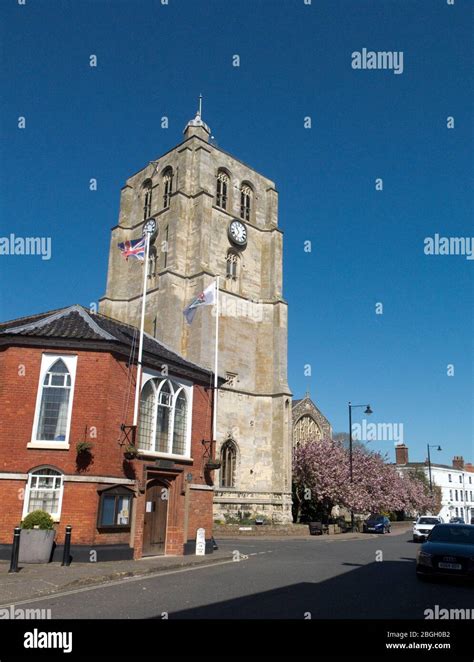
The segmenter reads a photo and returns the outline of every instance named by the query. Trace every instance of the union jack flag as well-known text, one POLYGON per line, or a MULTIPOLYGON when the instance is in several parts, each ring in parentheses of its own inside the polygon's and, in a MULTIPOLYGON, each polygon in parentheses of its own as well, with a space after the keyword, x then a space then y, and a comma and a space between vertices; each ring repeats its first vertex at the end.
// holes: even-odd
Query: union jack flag
POLYGON ((118 244, 120 251, 127 261, 129 257, 135 258, 141 261, 144 261, 145 255, 145 237, 141 237, 143 238, 131 240, 127 240, 118 244))

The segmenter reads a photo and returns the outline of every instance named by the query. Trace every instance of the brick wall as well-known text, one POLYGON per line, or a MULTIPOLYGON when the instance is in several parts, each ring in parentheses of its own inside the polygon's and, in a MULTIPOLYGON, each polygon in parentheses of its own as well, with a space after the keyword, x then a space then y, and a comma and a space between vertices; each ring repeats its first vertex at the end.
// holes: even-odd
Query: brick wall
POLYGON ((203 491, 195 489, 190 489, 190 500, 188 520, 188 540, 195 540, 197 529, 203 527, 205 530, 207 540, 212 536, 213 522, 212 513, 213 491, 203 491))
MULTIPOLYGON (((77 370, 68 450, 31 449, 26 446, 31 440, 42 351, 35 348, 18 348, 12 347, 0 353, 0 402, 2 409, 2 425, 0 431, 0 471, 26 472, 36 466, 51 462, 66 474, 114 476, 124 478, 123 451, 118 444, 126 384, 127 370, 123 362, 106 353, 92 352, 60 352, 64 354, 79 354, 77 370), (84 440, 93 442, 93 463, 80 471, 76 463, 76 443, 84 440)), ((133 392, 129 404, 127 422, 132 422, 133 392)))
MULTIPOLYGON (((212 392, 196 385, 194 389, 193 411, 192 456, 195 460, 193 471, 192 484, 212 486, 213 482, 214 472, 209 473, 204 470, 204 465, 208 458, 203 451, 210 450, 208 446, 203 446, 202 439, 210 440, 212 436, 212 392)), ((207 539, 212 535, 213 515, 213 500, 214 492, 210 490, 204 490, 190 489, 189 494, 187 540, 195 540, 197 528, 205 528, 207 539)))

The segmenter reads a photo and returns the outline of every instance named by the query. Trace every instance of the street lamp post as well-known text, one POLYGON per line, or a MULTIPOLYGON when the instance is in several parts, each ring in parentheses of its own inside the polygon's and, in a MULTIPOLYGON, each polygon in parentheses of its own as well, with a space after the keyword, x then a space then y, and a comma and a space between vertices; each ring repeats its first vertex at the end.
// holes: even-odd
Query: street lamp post
MULTIPOLYGON (((369 404, 365 405, 352 405, 350 401, 348 404, 349 414, 349 454, 350 476, 350 482, 352 487, 353 479, 353 451, 352 428, 352 409, 355 408, 364 407, 366 408, 364 413, 368 415, 372 414, 373 412, 369 404)), ((354 529, 354 512, 351 507, 351 531, 355 530, 354 529)))
POLYGON ((429 477, 430 495, 433 496, 432 483, 431 463, 430 452, 430 448, 434 448, 436 447, 438 451, 441 451, 442 449, 439 445, 435 444, 427 444, 428 461, 429 477))

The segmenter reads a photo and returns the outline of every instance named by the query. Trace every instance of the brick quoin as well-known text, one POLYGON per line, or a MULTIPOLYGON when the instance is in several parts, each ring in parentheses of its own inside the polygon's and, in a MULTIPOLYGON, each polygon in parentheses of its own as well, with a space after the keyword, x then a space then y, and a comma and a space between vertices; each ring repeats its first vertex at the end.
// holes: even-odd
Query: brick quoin
MULTIPOLYGON (((52 347, 0 346, 0 408, 2 419, 0 430, 0 496, 2 504, 0 511, 0 544, 11 544, 13 528, 21 522, 26 478, 10 479, 9 474, 28 474, 32 469, 43 466, 55 468, 65 475, 60 521, 55 525, 59 545, 63 542, 65 525, 73 525, 72 545, 127 545, 134 548, 134 558, 141 558, 147 483, 161 476, 156 457, 142 457, 129 461, 124 458, 124 438, 120 428, 122 423, 130 425, 133 419, 134 378, 130 381, 126 359, 109 351, 83 350, 78 342, 77 349, 52 347), (42 355, 46 353, 77 355, 77 367, 68 450, 27 448, 32 435, 42 355), (126 479, 134 481, 127 485, 134 493, 130 530, 114 532, 97 529, 97 521, 100 496, 98 491, 114 486, 113 479, 126 479), (76 444, 82 441, 92 441, 92 462, 84 467, 78 466, 76 444), (92 482, 74 482, 70 477, 88 477, 92 482), (112 483, 104 483, 101 478, 111 479, 112 483)), ((175 474, 170 483, 165 554, 183 554, 185 543, 195 540, 197 528, 206 529, 206 538, 211 538, 213 490, 197 490, 198 485, 212 487, 211 475, 205 471, 205 463, 209 457, 209 442, 212 437, 212 390, 201 384, 194 384, 191 441, 191 461, 171 460, 175 474), (185 529, 187 501, 187 532, 185 529), (191 482, 185 478, 192 473, 191 482), (187 481, 190 486, 186 495, 187 481)))

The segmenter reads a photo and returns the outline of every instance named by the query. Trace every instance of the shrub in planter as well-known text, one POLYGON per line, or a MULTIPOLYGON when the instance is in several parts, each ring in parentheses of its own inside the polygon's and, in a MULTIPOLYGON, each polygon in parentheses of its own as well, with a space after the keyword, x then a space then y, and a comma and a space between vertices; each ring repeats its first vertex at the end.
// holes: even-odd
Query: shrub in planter
POLYGON ((33 529, 50 530, 54 528, 54 522, 50 514, 44 511, 37 510, 28 514, 25 518, 21 524, 22 529, 33 529))
POLYGON ((54 522, 49 514, 41 510, 37 510, 27 515, 21 524, 22 528, 20 536, 19 563, 46 563, 50 561, 55 535, 54 522))

